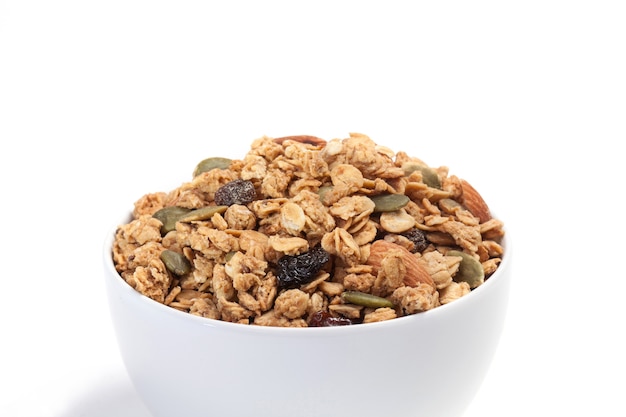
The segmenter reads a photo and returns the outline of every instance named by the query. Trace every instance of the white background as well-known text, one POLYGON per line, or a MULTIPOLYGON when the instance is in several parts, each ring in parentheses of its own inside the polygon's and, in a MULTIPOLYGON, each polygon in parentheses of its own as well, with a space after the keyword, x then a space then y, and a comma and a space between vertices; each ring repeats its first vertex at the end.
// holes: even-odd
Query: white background
POLYGON ((624 153, 616 148, 626 137, 626 14, 619 1, 465 1, 289 2, 0 0, 0 261, 0 417, 149 416, 131 387, 118 355, 103 292, 101 254, 104 237, 138 197, 188 180, 197 161, 209 156, 241 157, 252 140, 263 135, 312 134, 329 139, 360 131, 395 150, 405 150, 433 165, 445 165, 475 185, 506 224, 514 242, 514 278, 505 331, 491 370, 466 416, 626 415, 624 342, 626 289, 624 263, 624 153))

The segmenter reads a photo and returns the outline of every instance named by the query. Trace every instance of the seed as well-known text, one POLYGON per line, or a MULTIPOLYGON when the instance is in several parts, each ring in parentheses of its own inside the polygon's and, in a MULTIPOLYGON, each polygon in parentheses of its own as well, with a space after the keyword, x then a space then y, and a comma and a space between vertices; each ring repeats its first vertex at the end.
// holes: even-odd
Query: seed
POLYGON ((403 194, 381 194, 379 195, 368 197, 375 203, 374 212, 388 212, 395 211, 402 208, 407 205, 410 200, 409 197, 403 194))
POLYGON ((321 202, 323 203, 325 199, 325 197, 333 188, 333 186, 328 185, 326 186, 322 186, 318 189, 317 193, 321 202))
POLYGON ((174 206, 168 206, 170 207, 165 207, 159 210, 153 214, 153 217, 159 220, 162 224, 161 230, 161 235, 164 236, 169 232, 175 229, 176 223, 183 217, 192 211, 191 209, 182 207, 174 206))
POLYGON ((484 271, 481 263, 476 259, 470 255, 464 252, 456 250, 451 250, 447 252, 447 256, 460 256, 462 259, 457 272, 453 277, 455 282, 467 282, 472 289, 481 285, 484 281, 484 271))
POLYGON ((207 172, 217 168, 222 169, 228 169, 232 161, 231 159, 220 157, 213 157, 202 160, 196 167, 193 172, 193 178, 204 172, 207 172))
POLYGON ((413 171, 419 170, 422 174, 422 179, 425 184, 432 188, 441 189, 441 183, 437 172, 433 169, 427 166, 414 162, 406 162, 402 167, 406 176, 410 175, 413 171))
POLYGON ((439 201, 439 207, 445 212, 449 214, 454 214, 458 209, 462 208, 461 204, 455 200, 448 198, 444 198, 439 201))
POLYGON ((371 294, 357 291, 346 291, 342 293, 342 297, 346 302, 358 305, 367 307, 376 308, 386 307, 393 308, 394 304, 389 300, 385 298, 376 296, 371 294))
POLYGON ((185 215, 180 217, 177 221, 184 222, 190 222, 195 221, 208 220, 212 218, 216 213, 224 213, 228 208, 228 206, 222 205, 215 206, 208 206, 190 211, 185 215))
POLYGON ((161 253, 160 257, 163 262, 168 270, 172 273, 178 276, 185 275, 191 271, 191 265, 187 258, 186 258, 181 254, 177 252, 170 250, 165 250, 161 253))

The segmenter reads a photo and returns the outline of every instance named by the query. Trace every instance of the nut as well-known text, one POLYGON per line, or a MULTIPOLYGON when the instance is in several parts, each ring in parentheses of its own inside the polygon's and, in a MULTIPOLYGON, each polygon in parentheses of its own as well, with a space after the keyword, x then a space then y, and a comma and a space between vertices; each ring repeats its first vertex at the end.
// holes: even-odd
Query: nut
POLYGON ((484 200, 474 187, 473 187, 465 180, 461 179, 461 184, 463 193, 461 199, 462 204, 475 216, 479 219, 480 223, 484 223, 492 219, 489 208, 484 200))
POLYGON ((425 268, 419 263, 416 256, 403 247, 397 244, 383 240, 377 240, 371 245, 370 254, 366 264, 373 266, 373 274, 377 275, 386 254, 390 251, 401 251, 403 255, 402 260, 406 268, 406 273, 404 279, 404 284, 413 287, 420 283, 424 283, 436 287, 432 278, 425 268))
POLYGON ((401 209, 391 212, 383 212, 380 217, 380 224, 383 229, 388 232, 395 233, 402 233, 408 231, 414 227, 416 222, 414 218, 403 209, 401 209))
POLYGON ((322 147, 326 145, 326 140, 315 136, 307 135, 295 135, 293 136, 287 136, 273 139, 275 143, 281 144, 286 141, 289 140, 311 145, 318 146, 322 146, 322 147))

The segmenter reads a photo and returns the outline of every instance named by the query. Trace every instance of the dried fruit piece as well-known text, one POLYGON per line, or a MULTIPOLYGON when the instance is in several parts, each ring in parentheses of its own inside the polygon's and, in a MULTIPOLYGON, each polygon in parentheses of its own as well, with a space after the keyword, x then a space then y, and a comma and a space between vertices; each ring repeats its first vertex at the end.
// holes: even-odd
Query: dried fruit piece
POLYGON ((451 256, 458 256, 463 257, 457 272, 453 277, 454 282, 467 282, 472 290, 484 282, 484 271, 480 262, 470 255, 464 252, 456 250, 449 250, 446 255, 451 256))
POLYGON ((342 297, 346 302, 366 307, 376 308, 385 307, 393 308, 394 304, 389 300, 385 298, 376 296, 371 294, 358 291, 346 291, 342 293, 342 297))
POLYGON ((219 188, 215 193, 214 199, 216 204, 228 206, 235 204, 245 205, 255 200, 256 196, 256 191, 253 183, 248 180, 238 179, 227 183, 219 188))
POLYGON ((278 260, 276 273, 278 280, 279 287, 284 288, 294 288, 312 281, 316 275, 330 259, 330 255, 322 247, 318 246, 306 252, 296 256, 285 255, 278 260))
POLYGON ((230 164, 233 163, 231 159, 220 157, 212 157, 203 160, 196 166, 193 172, 193 176, 194 178, 203 172, 207 172, 217 168, 221 169, 225 169, 229 168, 230 164))
POLYGON ((410 240, 414 245, 412 251, 413 253, 422 252, 428 247, 429 243, 426 237, 426 233, 422 230, 414 228, 400 234, 410 240))
POLYGON ((339 326, 350 325, 353 323, 350 319, 343 317, 336 317, 332 316, 329 312, 325 311, 316 311, 310 318, 308 323, 309 327, 330 327, 339 326))

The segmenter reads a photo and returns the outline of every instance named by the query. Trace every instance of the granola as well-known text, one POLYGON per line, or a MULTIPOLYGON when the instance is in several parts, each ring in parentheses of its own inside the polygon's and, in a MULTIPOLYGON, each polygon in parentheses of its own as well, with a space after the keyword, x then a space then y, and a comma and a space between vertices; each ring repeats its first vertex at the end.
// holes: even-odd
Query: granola
POLYGON ((327 326, 379 322, 434 309, 466 295, 496 271, 503 257, 503 222, 493 217, 479 193, 464 180, 450 174, 447 167, 430 167, 418 158, 379 145, 364 134, 351 133, 347 138, 327 141, 313 136, 263 137, 253 141, 247 154, 240 161, 223 158, 203 171, 197 167, 191 180, 170 191, 146 194, 135 202, 131 220, 117 229, 112 250, 115 268, 127 283, 142 294, 168 306, 198 316, 242 324, 287 327, 327 326), (345 292, 359 292, 384 299, 394 307, 359 305, 344 299, 345 292), (163 252, 174 251, 190 267, 173 272, 163 260, 163 252), (167 229, 157 212, 174 206, 182 215, 167 229), (464 275, 469 269, 480 275, 469 282, 464 275), (217 209, 201 213, 195 210, 213 206, 217 209), (462 268, 470 260, 475 269, 462 268))

